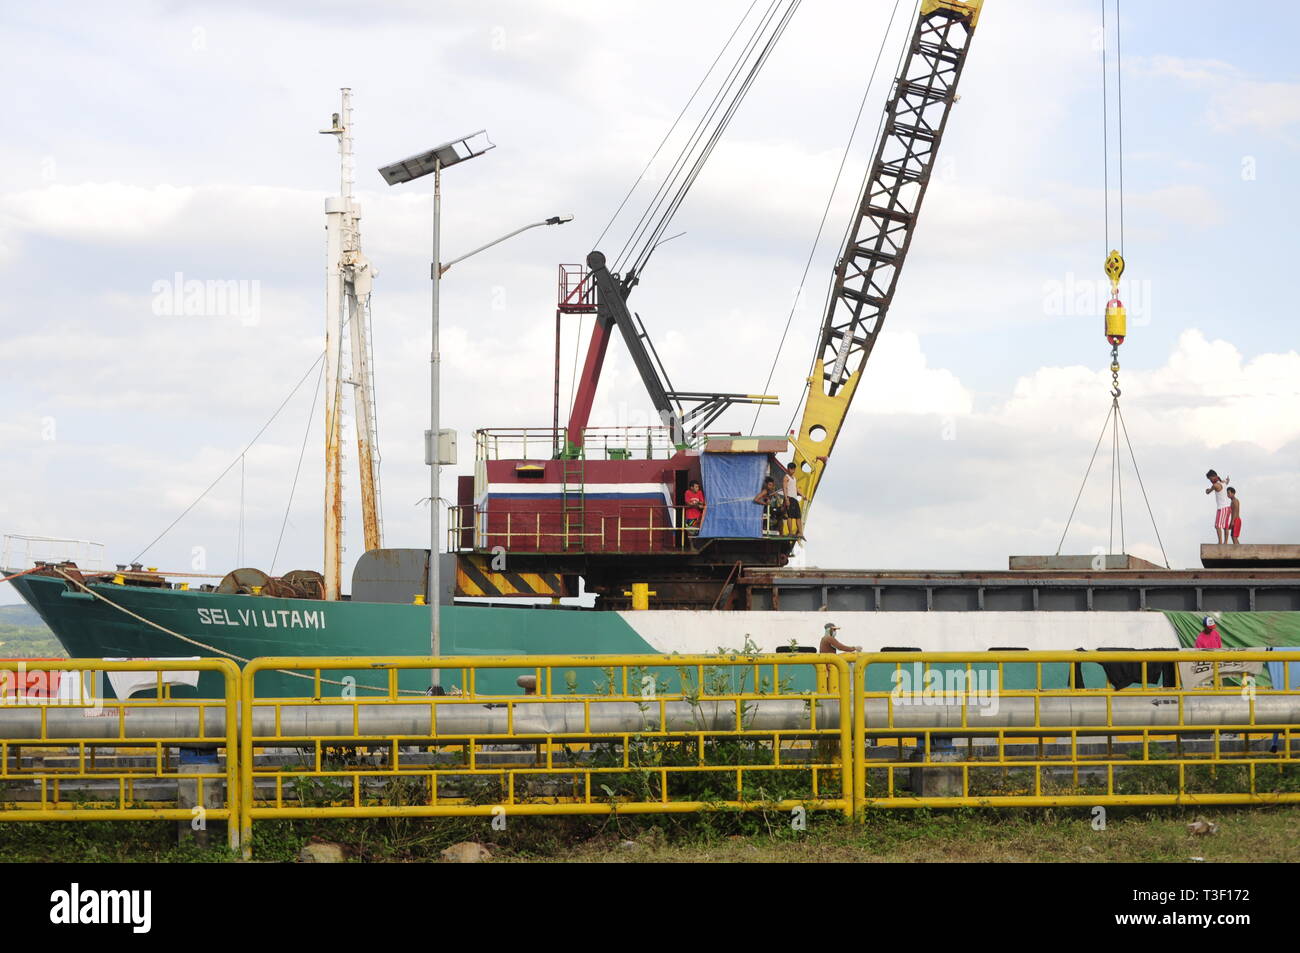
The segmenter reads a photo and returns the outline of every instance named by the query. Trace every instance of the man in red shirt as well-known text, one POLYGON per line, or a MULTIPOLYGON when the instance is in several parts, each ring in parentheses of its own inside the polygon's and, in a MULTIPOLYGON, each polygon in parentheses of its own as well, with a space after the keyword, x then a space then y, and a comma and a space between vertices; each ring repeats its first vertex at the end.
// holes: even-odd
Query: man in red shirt
POLYGON ((707 506, 706 500, 702 490, 700 481, 692 480, 689 485, 684 498, 685 507, 684 512, 685 525, 688 529, 692 528, 698 530, 707 506))
POLYGON ((1194 647, 1198 649, 1222 649, 1222 641, 1215 620, 1207 615, 1204 619, 1204 627, 1197 637, 1194 647))

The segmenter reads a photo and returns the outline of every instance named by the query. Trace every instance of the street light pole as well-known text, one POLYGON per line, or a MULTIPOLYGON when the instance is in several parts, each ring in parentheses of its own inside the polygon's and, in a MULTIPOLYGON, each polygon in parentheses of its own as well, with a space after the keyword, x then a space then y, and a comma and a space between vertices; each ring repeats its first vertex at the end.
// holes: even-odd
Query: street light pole
MULTIPOLYGON (((430 491, 430 540, 426 598, 430 609, 430 653, 436 658, 440 653, 439 491, 441 464, 439 452, 440 410, 439 402, 440 378, 439 327, 441 175, 442 169, 479 156, 495 147, 483 129, 378 169, 389 186, 412 181, 432 173, 435 180, 433 213, 430 381, 430 405, 431 427, 429 435, 430 491)), ((440 671, 433 667, 430 680, 435 690, 440 686, 440 671)))
MULTIPOLYGON (((426 599, 430 609, 430 654, 436 659, 441 653, 440 597, 441 579, 439 554, 440 518, 439 506, 441 466, 440 441, 440 373, 439 318, 441 276, 449 267, 526 230, 544 225, 564 224, 572 220, 573 215, 560 215, 521 227, 442 265, 440 246, 441 206, 441 172, 445 168, 479 156, 495 146, 480 131, 380 168, 379 172, 390 186, 412 181, 432 173, 434 177, 431 273, 430 431, 428 436, 430 475, 430 541, 426 599)), ((440 686, 440 669, 432 668, 431 683, 436 691, 440 686)))
MULTIPOLYGON (((438 549, 440 518, 438 507, 441 461, 439 448, 440 402, 439 306, 441 277, 450 267, 523 232, 538 227, 563 224, 573 220, 573 214, 553 216, 542 221, 527 224, 443 264, 440 257, 440 198, 441 164, 435 159, 434 169, 433 251, 431 273, 433 283, 432 300, 431 407, 431 434, 432 458, 430 499, 431 503, 431 541, 428 601, 432 608, 431 625, 431 653, 436 659, 440 654, 440 570, 438 549)), ((434 668, 432 684, 438 687, 440 671, 434 668)))
MULTIPOLYGON (((432 282, 430 382, 431 447, 430 492, 430 549, 427 598, 431 614, 430 638, 431 656, 436 659, 440 656, 440 604, 439 507, 441 466, 440 447, 440 380, 439 315, 441 271, 440 242, 441 160, 435 157, 434 166, 433 228, 431 276, 432 282)), ((437 689, 440 685, 440 670, 433 667, 431 684, 437 689)))

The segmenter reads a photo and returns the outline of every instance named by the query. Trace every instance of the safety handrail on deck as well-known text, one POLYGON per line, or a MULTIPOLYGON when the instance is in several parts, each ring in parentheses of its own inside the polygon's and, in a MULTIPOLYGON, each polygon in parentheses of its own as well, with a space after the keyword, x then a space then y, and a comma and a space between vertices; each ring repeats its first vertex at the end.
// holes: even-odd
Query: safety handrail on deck
POLYGON ((225 801, 205 808, 208 820, 228 820, 230 847, 250 851, 253 821, 270 818, 686 812, 722 809, 835 811, 856 817, 868 808, 1300 803, 1300 650, 868 652, 837 656, 791 650, 787 654, 257 658, 240 671, 229 659, 121 660, 0 660, 0 820, 189 819, 195 810, 149 802, 138 794, 146 781, 196 786, 199 806, 224 786, 225 801), (110 699, 86 688, 58 698, 49 672, 153 672, 155 698, 110 699), (175 698, 165 673, 187 670, 218 674, 220 698, 175 698), (1109 673, 1106 687, 1083 687, 1076 665, 1137 665, 1109 673), (193 771, 174 766, 172 751, 207 747, 215 753, 193 771), (297 676, 293 695, 258 693, 258 677, 297 676), (24 758, 23 748, 67 749, 57 766, 24 758), (101 804, 86 803, 79 795, 107 781, 117 791, 101 804), (145 751, 144 766, 104 760, 104 752, 145 751), (297 752, 289 759, 257 759, 259 748, 297 752))

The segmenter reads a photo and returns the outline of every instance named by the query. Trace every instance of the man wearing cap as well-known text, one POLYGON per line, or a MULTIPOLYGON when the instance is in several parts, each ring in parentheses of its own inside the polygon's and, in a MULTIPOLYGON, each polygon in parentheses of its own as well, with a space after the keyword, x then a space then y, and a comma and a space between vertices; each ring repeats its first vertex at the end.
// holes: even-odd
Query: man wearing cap
MULTIPOLYGON (((820 641, 818 652, 822 654, 852 653, 861 651, 861 646, 850 646, 840 642, 836 635, 839 627, 833 623, 827 622, 824 627, 824 633, 820 641)), ((818 673, 818 693, 833 693, 839 692, 839 676, 834 665, 817 665, 818 673)))
POLYGON ((827 622, 824 627, 824 633, 819 646, 819 652, 823 654, 834 654, 838 652, 852 653, 862 651, 861 646, 849 646, 840 642, 836 636, 839 627, 833 623, 827 622))
POLYGON ((1203 629, 1198 635, 1195 642, 1195 649, 1222 649, 1222 640, 1213 617, 1205 616, 1203 622, 1203 629))

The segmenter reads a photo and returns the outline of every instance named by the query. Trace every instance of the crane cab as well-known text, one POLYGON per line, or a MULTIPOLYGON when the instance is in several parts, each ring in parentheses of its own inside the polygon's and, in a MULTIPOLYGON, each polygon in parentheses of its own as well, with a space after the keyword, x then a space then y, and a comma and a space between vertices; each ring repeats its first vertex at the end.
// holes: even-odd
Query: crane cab
POLYGON ((700 435, 697 447, 675 445, 669 427, 586 428, 579 449, 565 443, 567 434, 548 428, 478 430, 474 476, 462 476, 449 523, 449 547, 471 574, 473 586, 459 595, 574 595, 581 575, 588 589, 619 597, 635 582, 654 581, 657 592, 672 592, 672 579, 706 585, 736 565, 784 566, 795 541, 780 518, 753 500, 769 475, 781 485, 781 456, 790 450, 786 437, 746 437, 734 434, 700 435), (494 573, 561 576, 565 579, 561 592, 541 593, 512 585, 484 593, 482 582, 494 573), (697 526, 688 525, 686 492, 692 481, 701 482, 705 500, 704 517, 697 526))

